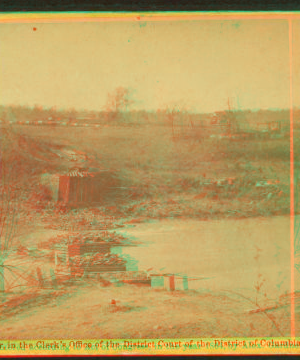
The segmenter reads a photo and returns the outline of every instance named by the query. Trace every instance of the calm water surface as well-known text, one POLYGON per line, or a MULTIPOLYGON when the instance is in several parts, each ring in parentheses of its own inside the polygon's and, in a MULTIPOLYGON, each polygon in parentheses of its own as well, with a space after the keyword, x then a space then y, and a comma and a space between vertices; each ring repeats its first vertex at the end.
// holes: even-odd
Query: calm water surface
POLYGON ((189 280, 189 288, 200 290, 204 289, 214 291, 234 291, 252 297, 256 297, 258 285, 260 297, 269 298, 276 298, 280 295, 290 291, 291 272, 290 233, 290 217, 271 217, 240 220, 229 219, 208 221, 188 220, 165 220, 137 225, 133 228, 126 229, 125 234, 138 239, 143 244, 137 247, 122 247, 122 253, 137 260, 139 270, 154 269, 149 272, 156 271, 185 274, 190 277, 204 277, 209 279, 199 280, 189 280))

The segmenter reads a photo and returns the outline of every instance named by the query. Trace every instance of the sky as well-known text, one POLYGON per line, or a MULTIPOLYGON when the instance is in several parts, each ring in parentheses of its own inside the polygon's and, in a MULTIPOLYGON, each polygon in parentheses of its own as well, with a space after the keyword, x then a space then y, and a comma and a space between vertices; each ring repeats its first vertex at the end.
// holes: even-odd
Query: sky
MULTIPOLYGON (((240 109, 280 109, 289 107, 290 70, 289 59, 289 29, 287 20, 258 20, 244 19, 239 21, 233 20, 155 21, 142 22, 132 21, 121 22, 41 23, 0 24, 0 102, 5 105, 18 104, 32 106, 36 104, 48 107, 85 109, 90 110, 104 110, 107 100, 107 95, 117 87, 122 86, 132 89, 135 102, 134 109, 154 110, 177 106, 196 112, 211 112, 228 108, 228 98, 233 108, 240 109)), ((295 92, 294 105, 300 106, 299 58, 300 32, 300 21, 293 20, 293 65, 295 70, 293 74, 295 92)))

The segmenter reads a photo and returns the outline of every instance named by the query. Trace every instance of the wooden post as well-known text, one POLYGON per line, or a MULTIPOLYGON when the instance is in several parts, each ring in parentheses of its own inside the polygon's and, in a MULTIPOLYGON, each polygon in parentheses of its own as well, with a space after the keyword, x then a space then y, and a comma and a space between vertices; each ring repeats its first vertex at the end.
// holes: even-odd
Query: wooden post
POLYGON ((56 250, 55 252, 55 268, 57 268, 58 264, 58 255, 56 250))
POLYGON ((169 284, 170 288, 170 291, 174 291, 175 289, 175 276, 173 275, 172 274, 169 278, 169 282, 170 286, 169 284))
POLYGON ((183 276, 182 280, 183 282, 183 290, 188 290, 188 277, 187 276, 183 276))
POLYGON ((51 267, 50 270, 50 275, 52 280, 52 284, 55 290, 56 288, 57 290, 57 281, 55 273, 53 269, 51 267))
POLYGON ((44 281, 40 267, 36 267, 38 268, 36 269, 39 283, 40 288, 41 287, 43 287, 44 283, 44 281))
POLYGON ((66 266, 69 267, 69 252, 67 247, 66 252, 66 266))
POLYGON ((169 290, 170 291, 174 291, 175 289, 175 276, 173 275, 168 275, 164 277, 164 285, 165 289, 169 290))

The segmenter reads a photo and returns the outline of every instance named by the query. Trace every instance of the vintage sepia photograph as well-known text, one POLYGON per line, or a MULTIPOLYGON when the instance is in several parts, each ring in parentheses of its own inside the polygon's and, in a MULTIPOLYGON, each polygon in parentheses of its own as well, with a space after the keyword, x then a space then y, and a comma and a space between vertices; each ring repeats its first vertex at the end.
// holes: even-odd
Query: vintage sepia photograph
MULTIPOLYGON (((211 352, 223 348, 223 339, 232 339, 231 347, 241 351, 242 343, 235 339, 258 338, 261 346, 277 347, 274 338, 291 339, 300 336, 300 226, 298 193, 300 173, 300 16, 177 15, 79 16, 68 19, 64 17, 0 17, 0 267, 0 350, 32 350, 25 341, 31 340, 37 350, 54 349, 57 343, 69 349, 81 348, 86 338, 97 340, 99 349, 120 350, 113 339, 126 339, 121 351, 155 350, 178 351, 184 343, 181 339, 211 339, 211 352)), ((190 340, 196 348, 209 347, 205 342, 190 340)))

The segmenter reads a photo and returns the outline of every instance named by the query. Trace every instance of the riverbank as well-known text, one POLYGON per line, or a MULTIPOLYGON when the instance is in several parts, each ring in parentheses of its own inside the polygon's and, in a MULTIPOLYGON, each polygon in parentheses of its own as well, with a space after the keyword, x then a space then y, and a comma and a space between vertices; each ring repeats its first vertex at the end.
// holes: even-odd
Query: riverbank
POLYGON ((289 305, 286 301, 281 308, 272 310, 267 313, 263 311, 255 313, 250 312, 257 307, 250 301, 231 294, 187 291, 183 292, 179 291, 171 292, 144 287, 137 287, 133 285, 113 286, 104 287, 95 283, 90 283, 86 281, 67 291, 57 292, 52 295, 40 293, 34 295, 35 301, 44 305, 36 307, 31 307, 25 304, 18 305, 18 313, 9 317, 3 316, 1 330, 7 339, 13 340, 22 338, 39 339, 68 339, 97 338, 101 339, 118 338, 157 338, 246 337, 269 336, 277 337, 290 335, 290 318, 289 305))
MULTIPOLYGON (((254 223, 252 219, 236 221, 235 219, 218 221, 175 220, 171 219, 145 223, 132 227, 125 227, 118 230, 126 238, 140 242, 137 247, 123 247, 123 255, 129 254, 138 261, 139 270, 151 269, 154 273, 164 266, 163 272, 180 272, 189 275, 206 275, 208 279, 200 281, 190 281, 188 291, 173 291, 106 281, 100 281, 96 278, 82 277, 53 288, 43 289, 37 286, 9 295, 3 305, 1 330, 12 340, 25 336, 29 338, 134 338, 181 337, 288 336, 290 331, 289 262, 290 250, 283 248, 289 240, 284 238, 290 223, 288 217, 262 218, 254 223), (265 244, 260 244, 258 232, 262 232, 265 244), (252 288, 250 295, 240 287, 252 288), (277 295, 272 292, 279 286, 277 295), (251 272, 245 271, 248 265, 251 272)), ((28 247, 32 249, 47 242, 45 238, 48 235, 62 237, 70 233, 40 228, 40 233, 34 233, 32 228, 28 228, 28 247)), ((29 266, 33 266, 32 257, 28 256, 29 266)))

